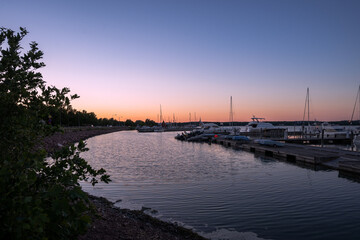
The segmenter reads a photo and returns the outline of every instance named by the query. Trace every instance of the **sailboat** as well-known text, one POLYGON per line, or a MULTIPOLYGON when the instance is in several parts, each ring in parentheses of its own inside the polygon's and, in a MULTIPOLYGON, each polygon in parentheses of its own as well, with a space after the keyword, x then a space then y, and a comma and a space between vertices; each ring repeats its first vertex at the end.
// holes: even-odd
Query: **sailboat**
POLYGON ((343 127, 342 126, 338 126, 332 125, 326 122, 324 122, 317 126, 315 125, 310 125, 310 99, 309 88, 307 88, 307 92, 304 111, 302 128, 303 134, 307 137, 315 137, 320 138, 322 134, 325 139, 338 139, 349 138, 350 136, 350 132, 343 127), (307 114, 307 126, 305 126, 305 122, 306 112, 307 114))
MULTIPOLYGON (((359 114, 360 115, 360 84, 358 90, 356 97, 354 106, 350 121, 349 122, 351 125, 353 122, 353 120, 356 107, 356 106, 358 102, 359 114)), ((355 130, 357 135, 356 134, 354 138, 353 139, 353 145, 357 147, 358 149, 360 146, 360 136, 358 135, 359 133, 359 129, 360 131, 359 127, 355 130)), ((360 120, 360 116, 359 117, 360 120)))
POLYGON ((154 132, 164 132, 164 128, 166 125, 164 121, 163 122, 162 112, 162 108, 160 103, 160 121, 157 127, 154 128, 154 132))
POLYGON ((303 117, 302 126, 302 130, 303 134, 305 134, 310 135, 315 133, 316 132, 318 134, 320 132, 317 128, 317 131, 314 130, 316 129, 312 129, 310 125, 310 99, 309 88, 307 88, 307 92, 305 102, 304 112, 303 117), (307 125, 309 126, 305 126, 305 121, 306 113, 307 111, 307 125))
MULTIPOLYGON (((353 121, 353 120, 356 107, 356 106, 358 102, 359 114, 360 116, 360 84, 358 90, 358 92, 357 93, 355 102, 353 110, 350 121, 349 122, 351 125, 353 121)), ((359 115, 359 120, 357 121, 360 121, 360 117, 359 115)))

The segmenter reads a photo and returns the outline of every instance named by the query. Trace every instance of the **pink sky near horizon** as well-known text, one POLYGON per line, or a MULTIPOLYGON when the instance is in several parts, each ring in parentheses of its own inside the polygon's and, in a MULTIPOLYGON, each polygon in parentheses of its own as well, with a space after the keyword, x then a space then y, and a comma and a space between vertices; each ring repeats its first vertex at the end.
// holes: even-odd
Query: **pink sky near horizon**
MULTIPOLYGON (((191 113, 193 122, 195 113, 198 121, 201 116, 203 121, 215 121, 224 122, 229 120, 230 104, 230 95, 233 99, 234 121, 249 121, 252 116, 264 117, 270 121, 302 121, 305 104, 306 88, 310 88, 310 120, 328 121, 349 120, 353 109, 357 92, 357 81, 336 81, 336 77, 340 78, 345 76, 332 76, 332 81, 327 82, 328 74, 317 76, 316 81, 309 75, 294 76, 281 70, 259 73, 255 70, 235 75, 228 74, 223 77, 219 74, 210 76, 205 72, 197 72, 195 77, 192 73, 149 67, 143 67, 140 72, 127 63, 120 63, 127 67, 116 69, 115 64, 100 69, 92 69, 84 65, 74 65, 68 61, 67 56, 62 58, 56 57, 56 63, 48 59, 45 53, 44 61, 48 64, 42 71, 45 79, 49 84, 61 87, 70 87, 71 91, 78 94, 80 98, 73 101, 73 106, 77 109, 95 113, 98 117, 107 118, 115 117, 123 121, 127 119, 136 120, 143 120, 147 118, 158 121, 161 103, 163 116, 166 121, 173 120, 174 113, 177 122, 189 122, 189 113, 191 113), (292 78, 292 81, 282 81, 287 78, 292 78), (59 64, 62 69, 67 71, 59 71, 59 64), (233 80, 228 83, 224 78, 233 80), (267 81, 262 80, 267 75, 267 81)), ((77 62, 90 62, 80 58, 77 62)), ((359 110, 356 115, 359 119, 359 110)))
MULTIPOLYGON (((87 83, 73 84, 78 76, 68 76, 69 84, 63 86, 70 86, 73 93, 79 94, 80 98, 73 101, 73 106, 77 109, 84 109, 90 112, 95 112, 98 117, 115 118, 122 121, 127 119, 136 120, 143 120, 147 118, 158 121, 161 103, 163 119, 172 121, 174 115, 177 122, 189 122, 189 113, 191 113, 192 121, 200 119, 204 121, 228 121, 230 109, 230 95, 233 99, 234 121, 249 121, 252 116, 264 117, 270 121, 297 121, 302 120, 305 105, 306 87, 294 86, 294 90, 289 86, 270 88, 266 85, 263 89, 257 85, 252 87, 239 85, 232 86, 221 83, 212 83, 205 87, 200 84, 185 83, 181 85, 170 83, 171 87, 161 86, 162 82, 141 86, 134 84, 126 84, 118 83, 113 85, 94 79, 85 81, 87 83), (203 88, 208 92, 202 92, 203 88)), ((340 91, 335 87, 330 86, 310 88, 310 120, 325 121, 350 120, 358 87, 354 84, 350 91, 340 91)), ((130 82, 141 81, 142 77, 130 79, 130 82)), ((44 72, 45 79, 55 79, 44 72)), ((355 117, 359 117, 358 110, 355 117)))

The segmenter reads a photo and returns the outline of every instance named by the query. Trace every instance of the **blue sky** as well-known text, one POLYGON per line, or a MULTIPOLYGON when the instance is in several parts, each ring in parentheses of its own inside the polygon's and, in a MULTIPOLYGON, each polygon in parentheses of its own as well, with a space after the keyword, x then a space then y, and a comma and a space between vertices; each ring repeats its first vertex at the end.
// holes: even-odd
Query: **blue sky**
POLYGON ((360 1, 170 1, 36 1, 2 1, 0 12, 0 26, 16 29, 22 25, 30 31, 26 41, 36 40, 45 54, 44 59, 47 67, 42 70, 45 80, 50 84, 60 87, 68 86, 82 97, 72 104, 77 108, 95 112, 98 116, 111 117, 115 114, 124 118, 139 119, 151 118, 156 120, 161 103, 165 117, 175 114, 178 121, 187 121, 189 112, 195 112, 205 120, 227 121, 229 114, 229 99, 232 95, 236 120, 246 121, 254 114, 272 120, 302 120, 306 89, 310 86, 311 102, 311 116, 320 120, 341 120, 350 118, 360 79, 360 1))

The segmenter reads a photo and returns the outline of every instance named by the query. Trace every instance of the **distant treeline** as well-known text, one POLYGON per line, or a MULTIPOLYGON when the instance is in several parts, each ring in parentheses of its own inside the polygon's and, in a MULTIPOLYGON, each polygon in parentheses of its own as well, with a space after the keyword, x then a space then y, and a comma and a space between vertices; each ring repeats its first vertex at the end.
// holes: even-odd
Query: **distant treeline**
MULTIPOLYGON (((72 109, 61 109, 60 112, 57 108, 57 110, 50 111, 47 121, 53 125, 68 126, 126 126, 130 127, 143 126, 155 126, 159 124, 154 121, 147 118, 145 121, 139 120, 133 121, 129 119, 125 121, 120 121, 113 118, 97 118, 95 112, 79 111, 72 109)), ((298 121, 268 121, 276 126, 295 126, 308 125, 308 122, 298 121)), ((346 120, 341 121, 330 121, 329 123, 333 125, 360 125, 360 120, 350 122, 346 120)), ((249 122, 214 122, 219 125, 228 126, 245 126, 249 122)), ((181 123, 174 123, 179 126, 189 125, 191 122, 185 122, 181 123)), ((310 121, 310 125, 320 125, 322 122, 314 121, 310 121)), ((193 125, 197 125, 199 122, 192 122, 193 125)))
POLYGON ((58 109, 51 111, 46 122, 52 125, 69 126, 92 126, 90 125, 97 126, 126 126, 130 127, 143 126, 154 126, 158 124, 154 121, 147 118, 145 121, 139 120, 133 121, 129 119, 125 121, 119 121, 113 118, 97 118, 95 112, 88 112, 84 110, 82 111, 78 111, 74 109, 66 109, 62 108, 64 109, 58 110, 58 109))

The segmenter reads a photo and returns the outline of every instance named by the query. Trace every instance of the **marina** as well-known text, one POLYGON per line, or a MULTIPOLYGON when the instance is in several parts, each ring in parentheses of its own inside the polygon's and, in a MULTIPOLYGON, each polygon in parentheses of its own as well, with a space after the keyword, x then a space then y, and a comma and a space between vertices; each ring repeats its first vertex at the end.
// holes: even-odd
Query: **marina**
MULTIPOLYGON (((181 141, 175 140, 173 132, 149 133, 139 133, 135 131, 121 131, 88 139, 89 152, 83 154, 84 158, 97 168, 102 167, 107 168, 113 181, 109 184, 100 184, 94 188, 89 184, 82 183, 83 189, 93 195, 105 197, 119 207, 142 210, 158 218, 185 226, 210 239, 275 239, 279 240, 298 239, 355 239, 360 233, 359 206, 356 201, 360 196, 360 186, 357 179, 350 177, 347 171, 340 171, 325 165, 311 163, 316 161, 331 164, 336 162, 330 157, 336 157, 339 151, 327 149, 322 152, 314 150, 309 145, 274 147, 257 144, 242 144, 243 150, 224 146, 235 141, 221 140, 223 145, 181 141), (303 146, 307 149, 308 155, 303 154, 303 146), (316 159, 310 156, 315 153, 316 159)), ((345 154, 341 157, 352 159, 358 154, 355 152, 349 155, 345 154)), ((349 160, 347 168, 354 167, 349 160)), ((339 165, 344 164, 339 159, 339 165)))
POLYGON ((352 151, 336 148, 323 147, 329 144, 345 144, 350 145, 352 149, 356 148, 355 143, 357 135, 356 127, 349 129, 339 126, 337 130, 332 126, 322 124, 320 128, 308 126, 307 127, 302 126, 302 132, 298 135, 294 135, 295 131, 289 134, 289 128, 285 127, 276 127, 269 123, 261 122, 262 118, 257 118, 253 115, 252 120, 245 128, 245 132, 240 129, 229 128, 224 132, 224 128, 221 128, 215 124, 200 124, 200 126, 189 133, 185 132, 176 136, 175 139, 185 141, 190 141, 211 143, 218 144, 236 149, 264 155, 270 157, 291 162, 310 164, 347 172, 360 176, 360 152, 352 151))
POLYGON ((224 140, 214 140, 211 142, 220 144, 225 146, 258 154, 262 154, 265 156, 272 157, 281 160, 298 163, 302 163, 325 166, 334 169, 341 171, 345 171, 358 174, 360 175, 360 152, 348 151, 339 149, 331 148, 323 148, 303 145, 295 144, 286 144, 285 146, 281 147, 266 146, 258 144, 240 144, 236 141, 223 139, 224 140))

